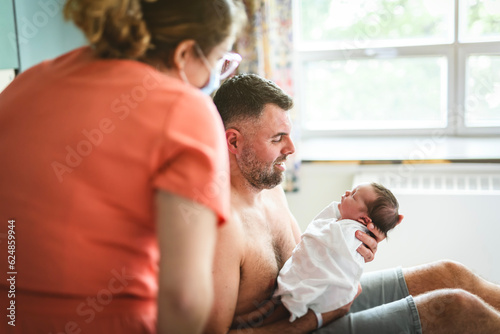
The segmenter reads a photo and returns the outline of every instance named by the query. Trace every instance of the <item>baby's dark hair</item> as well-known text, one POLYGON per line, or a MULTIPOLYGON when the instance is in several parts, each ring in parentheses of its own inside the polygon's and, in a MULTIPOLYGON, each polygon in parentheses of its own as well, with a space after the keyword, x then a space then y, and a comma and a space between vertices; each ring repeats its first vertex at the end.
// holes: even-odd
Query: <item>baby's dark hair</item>
POLYGON ((368 204, 368 215, 376 227, 387 236, 387 232, 395 227, 399 220, 399 211, 398 213, 399 205, 397 199, 390 190, 378 183, 371 183, 370 185, 372 186, 377 196, 376 200, 368 204))

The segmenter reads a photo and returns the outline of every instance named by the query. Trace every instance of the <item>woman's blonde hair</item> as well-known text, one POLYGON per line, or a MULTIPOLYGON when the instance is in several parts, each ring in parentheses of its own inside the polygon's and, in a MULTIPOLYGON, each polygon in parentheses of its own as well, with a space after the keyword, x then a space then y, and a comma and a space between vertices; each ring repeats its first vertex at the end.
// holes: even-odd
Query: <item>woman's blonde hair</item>
POLYGON ((239 31, 246 22, 246 15, 241 0, 68 0, 64 9, 65 18, 74 22, 84 33, 98 57, 105 58, 151 59, 163 61, 167 66, 172 66, 172 56, 179 43, 185 40, 195 40, 205 54, 209 54, 212 48, 223 42, 226 38, 239 31))

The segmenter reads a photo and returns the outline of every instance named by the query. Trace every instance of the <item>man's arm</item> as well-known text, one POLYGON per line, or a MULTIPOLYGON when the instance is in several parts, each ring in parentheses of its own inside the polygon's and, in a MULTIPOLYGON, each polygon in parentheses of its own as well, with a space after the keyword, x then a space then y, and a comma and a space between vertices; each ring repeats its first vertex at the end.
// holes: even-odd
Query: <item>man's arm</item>
POLYGON ((290 210, 286 196, 283 188, 279 185, 272 190, 273 200, 277 203, 282 207, 284 212, 282 214, 284 219, 288 219, 290 222, 290 224, 295 241, 296 245, 300 242, 302 233, 298 224, 298 223, 290 210))
POLYGON ((299 225, 294 216, 290 213, 292 229, 295 241, 296 245, 297 244, 300 242, 302 233, 301 232, 299 225))
POLYGON ((204 333, 210 334, 227 333, 232 324, 238 297, 240 280, 240 270, 242 258, 242 248, 243 242, 239 225, 230 220, 226 225, 219 229, 217 236, 217 243, 215 251, 214 263, 212 272, 213 276, 215 298, 209 320, 205 328, 204 333))
POLYGON ((285 333, 290 334, 302 334, 309 333, 317 329, 317 322, 316 317, 313 312, 309 310, 307 314, 293 322, 289 322, 288 318, 275 322, 271 324, 256 328, 238 328, 230 331, 228 334, 279 334, 285 333))
MULTIPOLYGON (((271 324, 256 328, 239 329, 239 328, 230 331, 229 334, 280 334, 284 333, 291 334, 304 334, 309 333, 317 329, 318 324, 317 319, 313 312, 310 310, 305 315, 297 319, 293 322, 289 322, 288 318, 275 322, 271 324)), ((352 302, 347 305, 336 310, 322 314, 323 324, 327 324, 347 314, 352 304, 352 302)))
POLYGON ((213 298, 211 267, 215 247, 216 233, 216 218, 214 213, 209 209, 192 201, 164 191, 158 191, 156 196, 157 212, 157 225, 159 248, 160 249, 158 307, 158 333, 201 333, 204 324, 208 317, 213 298))

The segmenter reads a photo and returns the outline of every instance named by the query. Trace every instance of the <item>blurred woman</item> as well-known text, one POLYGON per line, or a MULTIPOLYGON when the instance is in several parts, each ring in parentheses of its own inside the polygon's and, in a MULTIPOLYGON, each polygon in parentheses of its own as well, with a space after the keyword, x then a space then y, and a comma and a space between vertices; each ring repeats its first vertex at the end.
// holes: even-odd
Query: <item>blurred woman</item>
MULTIPOLYGON (((242 58, 229 52, 238 31, 246 20, 242 5, 236 0, 141 1, 137 0, 68 0, 63 13, 85 33, 90 45, 32 67, 17 77, 0 95, 0 155, 4 161, 0 168, 0 235, 8 236, 13 258, 2 253, 0 266, 12 273, 13 280, 0 282, 2 306, 14 302, 14 326, 4 319, 1 326, 11 333, 194 333, 201 332, 213 302, 212 263, 217 225, 224 223, 229 213, 229 187, 228 160, 222 123, 208 93, 216 87, 220 78, 230 74, 242 58)), ((7 250, 7 238, 0 239, 3 249, 7 250)))

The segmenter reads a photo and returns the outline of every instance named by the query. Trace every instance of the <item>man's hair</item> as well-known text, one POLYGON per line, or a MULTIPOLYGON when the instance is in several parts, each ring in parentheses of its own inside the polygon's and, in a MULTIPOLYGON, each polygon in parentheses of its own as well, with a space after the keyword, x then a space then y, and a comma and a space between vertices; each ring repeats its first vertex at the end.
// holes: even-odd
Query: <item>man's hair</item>
POLYGON ((254 74, 240 74, 224 82, 217 91, 214 97, 214 102, 222 118, 224 125, 227 129, 235 123, 249 119, 259 119, 266 104, 274 104, 286 111, 290 110, 293 106, 293 102, 292 98, 273 82, 254 74))
POLYGON ((390 190, 378 183, 371 183, 371 184, 377 196, 376 200, 368 204, 368 215, 376 227, 387 236, 387 232, 395 227, 399 220, 399 211, 398 213, 399 205, 397 199, 390 190))

